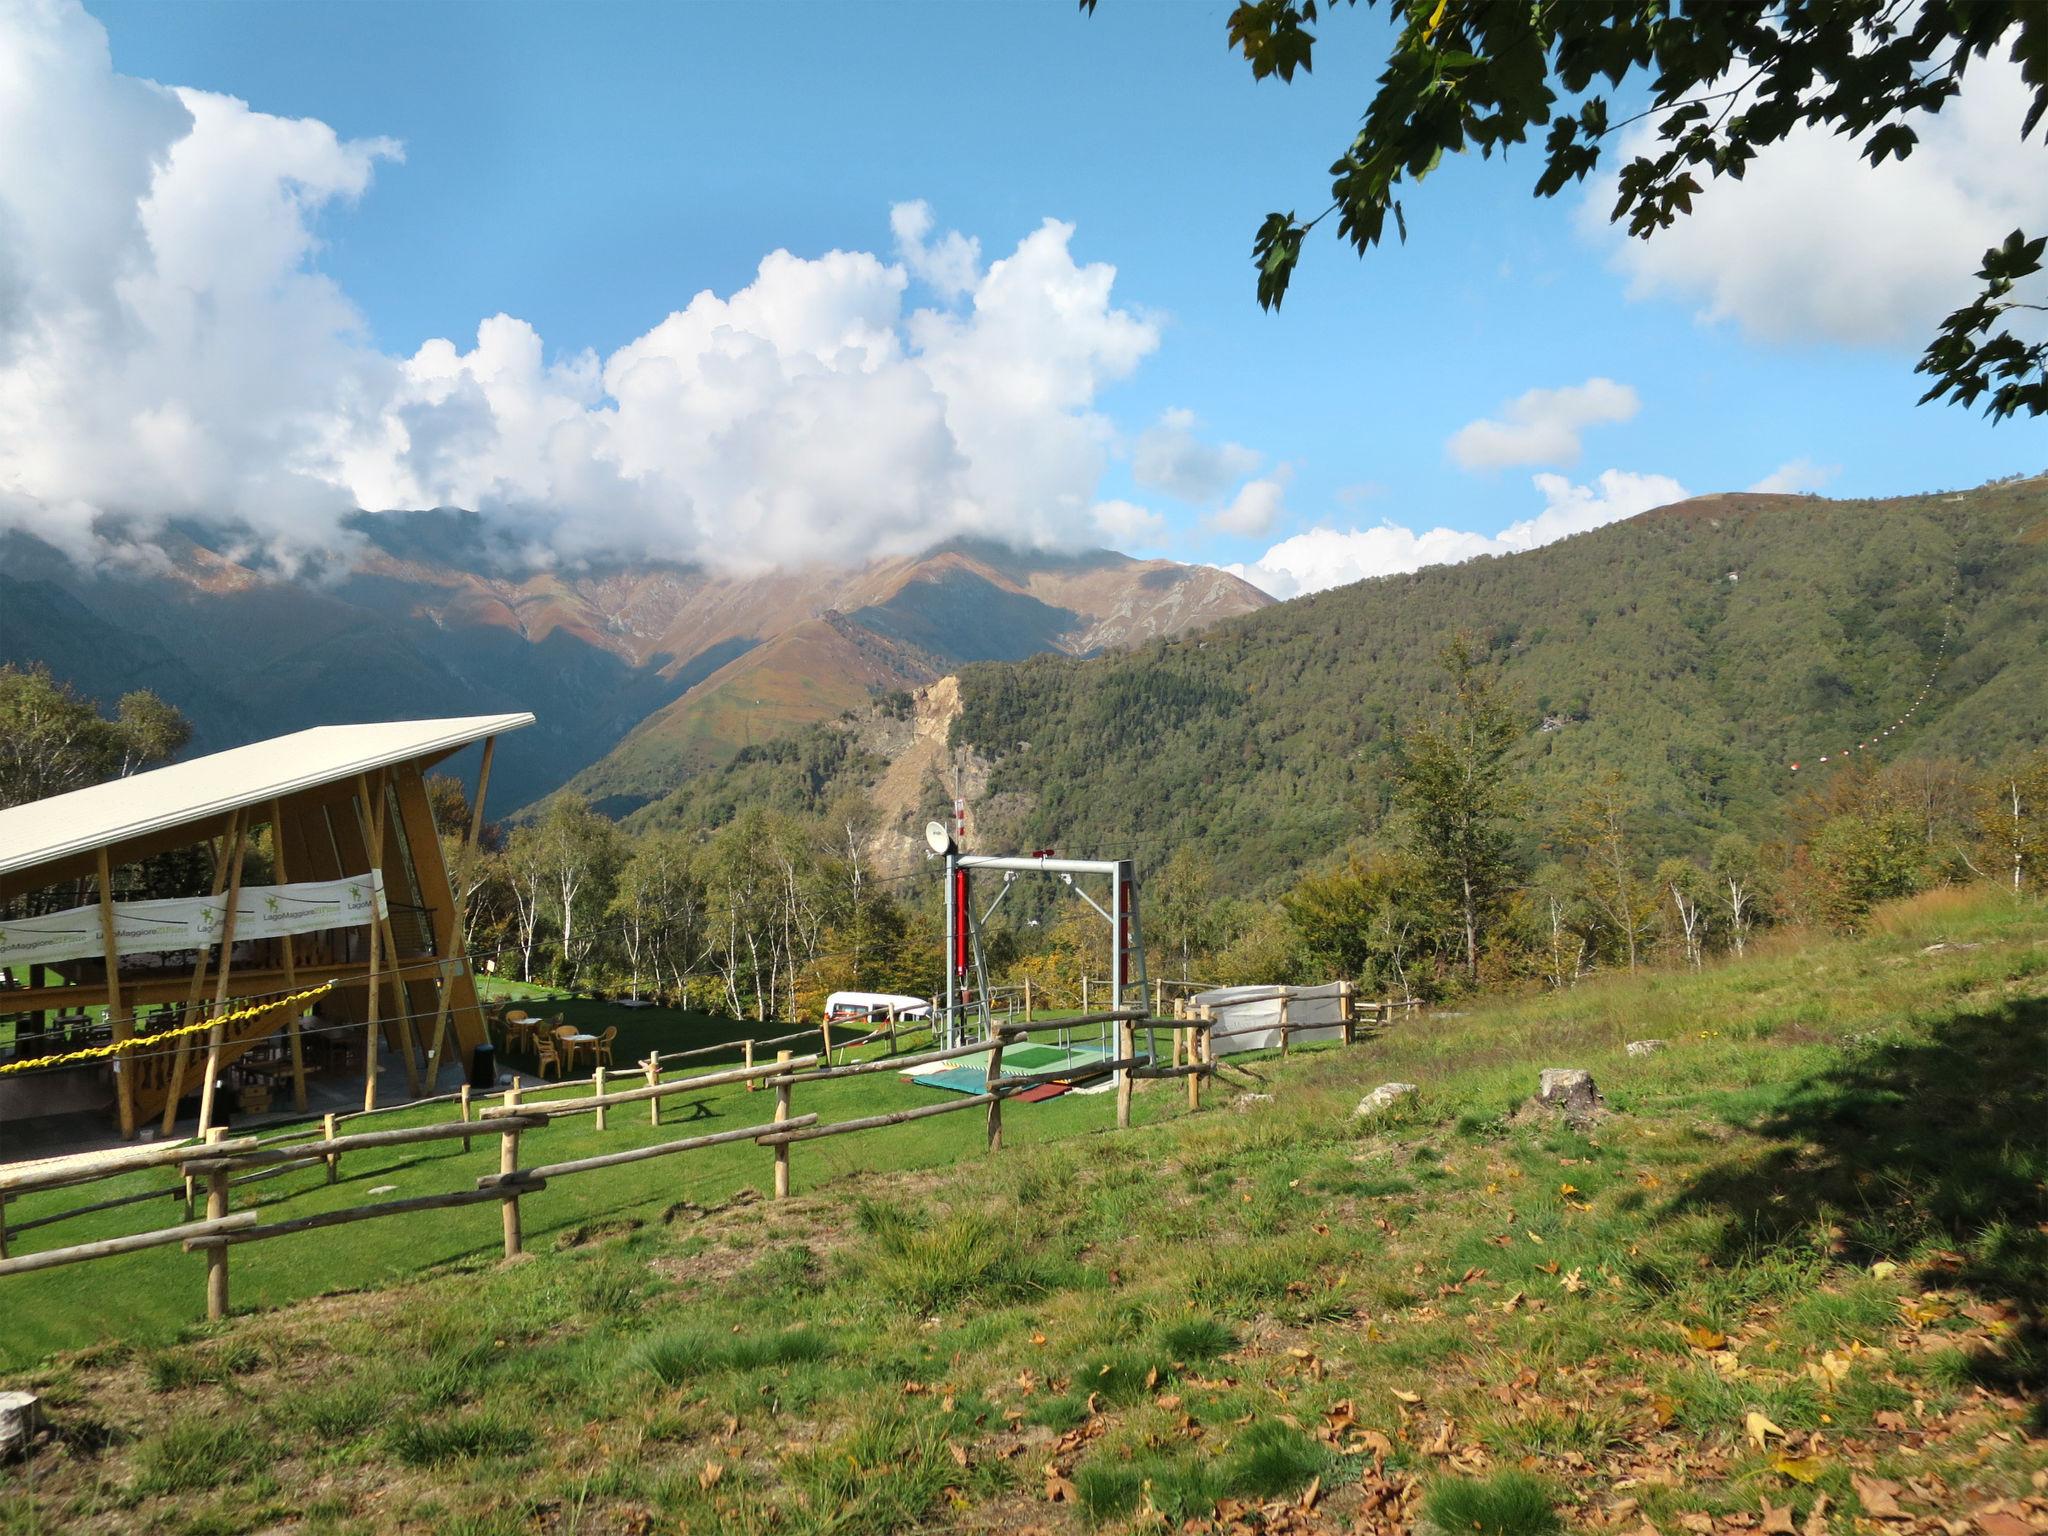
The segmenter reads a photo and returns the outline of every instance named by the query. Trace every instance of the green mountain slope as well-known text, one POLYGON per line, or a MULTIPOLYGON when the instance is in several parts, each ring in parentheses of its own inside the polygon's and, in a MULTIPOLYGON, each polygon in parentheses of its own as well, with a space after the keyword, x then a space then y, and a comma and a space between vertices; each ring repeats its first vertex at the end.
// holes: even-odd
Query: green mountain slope
MULTIPOLYGON (((1239 886, 1261 887, 1332 852, 1375 821, 1387 805, 1389 752, 1402 724, 1431 709, 1445 681, 1437 658, 1448 639, 1468 629, 1497 662, 1521 703, 1538 818, 1594 769, 1617 769, 1646 800, 1643 830, 1657 847, 1698 852, 1701 830, 1776 834, 1792 797, 1834 770, 1830 759, 1902 717, 1947 651, 1931 691, 1905 730, 1883 740, 1882 756, 1940 753, 1985 759, 2048 734, 2048 478, 1872 502, 1745 494, 1699 498, 1528 553, 1356 584, 1227 621, 1199 634, 1083 661, 1056 655, 962 669, 954 742, 987 772, 977 797, 984 846, 1049 847, 1084 855, 1131 854, 1153 869, 1180 843, 1201 846, 1239 886)), ((643 817, 658 824, 715 824, 750 797, 800 810, 877 780, 875 753, 837 738, 875 735, 857 721, 830 726, 697 781, 643 817)))
POLYGON ((957 737, 992 761, 991 789, 1025 805, 1010 831, 1021 845, 1135 854, 1151 863, 1185 840, 1203 843, 1229 873, 1255 882, 1337 847, 1386 803, 1388 753, 1402 722, 1431 707, 1444 643, 1469 629, 1496 659, 1525 710, 1538 801, 1552 801, 1595 768, 1618 769, 1646 799, 1650 835, 1668 844, 1696 843, 1689 828, 1775 831, 1789 794, 1832 769, 1819 765, 1904 716, 1941 656, 1945 626, 1954 626, 1945 664, 1910 726, 1884 742, 1883 755, 1940 752, 1983 758, 2048 736, 2048 478, 1959 493, 1862 502, 1745 494, 1699 498, 1525 554, 1360 583, 1230 622, 1199 638, 1079 664, 1052 658, 964 671, 957 737))

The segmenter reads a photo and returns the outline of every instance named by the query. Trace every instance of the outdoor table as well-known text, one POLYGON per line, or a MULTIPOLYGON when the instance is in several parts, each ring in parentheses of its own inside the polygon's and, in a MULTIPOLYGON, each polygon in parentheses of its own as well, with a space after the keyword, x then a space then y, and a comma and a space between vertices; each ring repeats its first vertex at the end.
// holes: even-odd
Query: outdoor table
POLYGON ((589 1051, 595 1061, 595 1047, 598 1041, 598 1036, 588 1033, 578 1033, 570 1036, 563 1037, 571 1058, 570 1065, 573 1070, 575 1053, 579 1050, 589 1051))

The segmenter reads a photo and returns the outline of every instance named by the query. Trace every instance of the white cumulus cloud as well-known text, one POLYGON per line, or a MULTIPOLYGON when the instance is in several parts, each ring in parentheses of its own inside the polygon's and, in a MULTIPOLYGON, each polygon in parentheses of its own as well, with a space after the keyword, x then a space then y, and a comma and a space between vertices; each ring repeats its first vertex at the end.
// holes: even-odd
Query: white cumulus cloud
POLYGON ((1232 487, 1259 468, 1263 455, 1235 442, 1211 443, 1200 437, 1194 412, 1174 407, 1163 412, 1158 422, 1140 434, 1135 443, 1132 460, 1132 478, 1142 487, 1164 492, 1184 502, 1204 506, 1219 502, 1232 487))
POLYGON ((1288 598, 1370 578, 1491 555, 1521 552, 1686 498, 1688 492, 1671 477, 1609 469, 1585 485, 1551 473, 1534 475, 1532 483, 1545 502, 1541 511, 1491 536, 1439 526, 1422 532, 1388 521, 1372 528, 1316 528, 1277 543, 1255 561, 1223 568, 1276 597, 1288 598))
POLYGON ((1671 295, 1690 303, 1706 321, 1733 321, 1747 334, 1771 340, 1919 345, 1927 340, 1942 317, 1970 297, 1982 253, 2017 226, 2037 232, 2048 223, 2048 145, 2018 138, 2029 94, 2015 64, 1995 57, 1972 63, 1962 94, 1936 115, 1911 120, 1920 141, 1908 158, 1873 167, 1859 156, 1854 141, 1822 128, 1797 128, 1784 142, 1761 151, 1741 179, 1709 182, 1690 213, 1646 241, 1633 239, 1607 222, 1615 193, 1614 169, 1658 143, 1652 118, 1625 134, 1605 175, 1589 188, 1579 217, 1610 249, 1634 296, 1671 295))
POLYGON ((1819 491, 1840 473, 1840 466, 1819 464, 1804 456, 1783 463, 1748 488, 1751 492, 1768 493, 1802 493, 1819 491))
POLYGON ((1158 546, 1168 537, 1169 527, 1167 519, 1156 511, 1123 499, 1111 499, 1097 503, 1092 510, 1093 525, 1104 541, 1119 548, 1158 546))
POLYGON ((1242 536, 1255 536, 1268 532, 1285 512, 1285 493, 1293 475, 1292 465, 1281 464, 1270 474, 1246 482, 1228 504, 1217 511, 1210 519, 1211 526, 1220 532, 1242 536))
POLYGON ((1569 387, 1532 389, 1506 403, 1499 418, 1483 418, 1470 422, 1453 434, 1445 446, 1452 459, 1466 470, 1489 470, 1515 466, 1570 465, 1580 457, 1582 431, 1594 425, 1627 421, 1636 415, 1641 404, 1634 388, 1600 376, 1569 387))
POLYGON ((319 220, 343 213, 402 152, 388 139, 345 140, 320 121, 272 116, 227 96, 158 86, 114 71, 102 27, 69 0, 19 0, 0 8, 0 526, 24 526, 84 557, 107 557, 107 529, 136 533, 175 515, 234 520, 279 558, 338 545, 349 513, 434 506, 482 509, 555 556, 652 555, 743 568, 909 551, 960 533, 1065 545, 1099 537, 1097 487, 1117 439, 1095 400, 1158 346, 1158 321, 1115 302, 1113 267, 1075 259, 1072 226, 1048 219, 995 261, 917 202, 891 211, 894 254, 772 252, 734 293, 701 292, 608 356, 554 349, 519 317, 483 317, 473 336, 430 339, 406 357, 379 352, 349 299, 320 269, 319 220), (914 280, 933 300, 908 301, 914 280))

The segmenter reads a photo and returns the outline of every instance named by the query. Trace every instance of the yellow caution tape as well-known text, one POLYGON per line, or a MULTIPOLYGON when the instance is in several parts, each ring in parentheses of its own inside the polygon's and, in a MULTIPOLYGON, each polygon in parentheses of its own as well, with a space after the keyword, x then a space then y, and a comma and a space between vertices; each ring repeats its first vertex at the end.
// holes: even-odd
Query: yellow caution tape
POLYGON ((264 1003, 233 1011, 174 1028, 52 1056, 33 1058, 0 1065, 0 1075, 115 1056, 120 1053, 180 1036, 210 1031, 215 1027, 239 1022, 297 1005, 322 995, 337 983, 330 980, 316 987, 264 1003))

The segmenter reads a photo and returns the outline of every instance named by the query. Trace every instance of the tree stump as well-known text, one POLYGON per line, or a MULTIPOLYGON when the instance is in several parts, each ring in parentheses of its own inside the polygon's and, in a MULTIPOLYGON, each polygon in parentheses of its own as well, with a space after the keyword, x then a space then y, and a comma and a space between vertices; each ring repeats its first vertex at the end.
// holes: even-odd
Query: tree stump
POLYGON ((40 1399, 34 1394, 21 1391, 0 1391, 0 1462, 26 1454, 34 1437, 42 1426, 40 1399))
POLYGON ((1583 1069, 1542 1069, 1537 1098, 1542 1105, 1562 1114, 1575 1124, 1589 1123, 1603 1111, 1604 1103, 1591 1074, 1583 1069))

